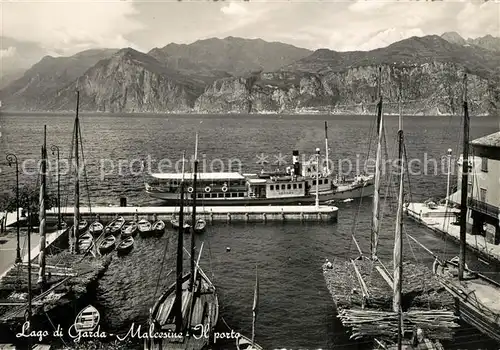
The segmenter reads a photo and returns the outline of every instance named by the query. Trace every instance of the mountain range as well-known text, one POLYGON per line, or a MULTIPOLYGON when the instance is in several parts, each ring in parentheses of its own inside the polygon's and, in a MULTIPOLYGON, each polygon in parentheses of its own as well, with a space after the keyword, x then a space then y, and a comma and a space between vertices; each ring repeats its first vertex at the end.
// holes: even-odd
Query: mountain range
POLYGON ((463 87, 463 73, 469 73, 468 86, 471 114, 498 114, 500 107, 500 39, 491 36, 466 40, 456 33, 445 33, 441 37, 435 35, 405 39, 383 48, 370 51, 339 52, 326 49, 312 51, 277 42, 229 37, 222 39, 213 38, 197 41, 191 44, 171 44, 143 53, 130 48, 118 49, 96 49, 84 51, 70 57, 56 57, 46 56, 16 79, 3 85, 0 96, 5 110, 28 111, 69 111, 75 108, 75 91, 80 90, 80 110, 101 112, 208 113, 296 113, 316 111, 338 113, 370 113, 374 111, 381 68, 380 83, 386 112, 397 112, 400 96, 404 102, 404 112, 410 114, 455 114, 460 112, 463 87))

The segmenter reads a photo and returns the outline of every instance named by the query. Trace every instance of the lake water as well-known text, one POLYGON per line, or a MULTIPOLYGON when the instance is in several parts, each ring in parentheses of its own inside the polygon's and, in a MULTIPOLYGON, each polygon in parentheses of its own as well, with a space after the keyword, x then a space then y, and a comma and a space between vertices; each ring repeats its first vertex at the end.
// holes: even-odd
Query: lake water
MULTIPOLYGON (((233 116, 152 116, 136 115, 116 116, 81 116, 81 132, 87 177, 82 183, 82 205, 118 205, 120 197, 126 197, 129 205, 158 204, 144 193, 144 174, 140 172, 141 162, 151 160, 151 171, 157 171, 160 159, 163 171, 174 171, 185 150, 188 158, 194 153, 195 133, 199 133, 199 158, 204 162, 206 171, 229 170, 229 163, 235 171, 241 163, 242 172, 260 172, 259 159, 266 158, 273 167, 290 165, 292 149, 310 157, 318 146, 324 155, 324 120, 328 120, 330 155, 336 169, 340 159, 345 169, 358 159, 364 160, 369 149, 373 157, 374 144, 374 116, 247 116, 243 115, 233 116), (280 159, 288 164, 273 165, 280 159)), ((357 216, 356 235, 364 252, 369 250, 371 199, 346 203, 339 203, 339 222, 330 224, 217 224, 210 226, 200 240, 205 241, 201 265, 217 285, 220 299, 221 330, 225 330, 225 323, 235 330, 250 336, 255 268, 258 264, 260 280, 260 301, 255 340, 266 349, 364 349, 368 344, 350 341, 336 319, 333 303, 323 280, 321 265, 325 258, 346 257, 356 253, 350 238, 354 217, 357 216)), ((173 282, 173 276, 167 274, 174 266, 176 233, 170 229, 160 238, 137 239, 133 252, 122 258, 115 256, 108 271, 99 283, 93 303, 102 311, 105 327, 114 332, 125 332, 132 323, 145 324, 149 310, 162 290, 173 282), (163 270, 161 264, 166 251, 163 270)), ((416 174, 410 178, 408 198, 419 201, 432 197, 443 198, 446 193, 446 175, 441 169, 441 159, 450 147, 455 155, 461 153, 461 117, 407 117, 403 120, 408 158, 413 159, 412 169, 416 174)), ((53 143, 61 149, 61 159, 69 157, 74 120, 72 116, 5 116, 0 116, 2 153, 14 152, 21 163, 28 159, 38 160, 43 139, 43 125, 47 125, 47 143, 51 160, 50 147, 53 143)), ((440 255, 453 256, 458 254, 458 246, 450 242, 445 242, 423 227, 405 219, 406 230, 440 255)), ((389 201, 385 207, 380 244, 380 258, 387 261, 392 253, 395 211, 393 202, 389 201)), ((466 324, 450 348, 490 348, 494 346, 466 324)), ((483 118, 471 119, 471 138, 476 138, 499 130, 498 118, 483 118)), ((396 148, 397 117, 386 116, 387 154, 394 159, 396 148)), ((15 172, 1 161, 0 191, 4 192, 15 186, 15 172)), ((479 269, 496 278, 500 268, 484 265, 473 256, 469 256, 469 266, 479 269)), ((407 257, 431 265, 432 258, 413 244, 414 255, 408 252, 407 257)), ((62 176, 63 190, 63 203, 72 203, 71 186, 66 186, 68 176, 62 176)), ((20 181, 25 184, 36 184, 37 176, 21 174, 20 181)), ((51 174, 49 185, 55 191, 55 175, 51 174)), ((34 162, 25 165, 28 171, 35 169, 34 162)), ((232 348, 225 343, 219 343, 221 349, 232 348)))

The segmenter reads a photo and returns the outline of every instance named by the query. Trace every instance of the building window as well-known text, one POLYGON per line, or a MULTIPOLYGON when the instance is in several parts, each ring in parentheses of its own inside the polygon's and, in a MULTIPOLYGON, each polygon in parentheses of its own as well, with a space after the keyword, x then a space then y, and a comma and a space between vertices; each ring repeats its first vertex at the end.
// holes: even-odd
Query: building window
POLYGON ((302 183, 299 183, 298 186, 299 189, 302 189, 302 183))
POLYGON ((480 188, 480 201, 485 202, 486 202, 486 196, 487 190, 484 188, 480 188))
POLYGON ((316 180, 313 180, 312 183, 313 186, 317 185, 316 184, 316 180))
POLYGON ((324 184, 328 184, 328 179, 324 179, 324 184))
POLYGON ((244 195, 244 193, 240 192, 238 193, 238 197, 243 197, 244 195))
POLYGON ((270 185, 270 190, 274 190, 274 185, 270 185))
POLYGON ((291 184, 288 184, 287 187, 288 190, 292 189, 291 188, 291 184))
POLYGON ((483 158, 485 157, 481 158, 481 171, 484 172, 488 172, 488 158, 483 158))
POLYGON ((297 185, 295 182, 293 185, 293 189, 297 189, 297 185))
POLYGON ((285 190, 285 184, 282 184, 281 187, 282 190, 285 190))
POLYGON ((323 184, 323 180, 319 180, 319 184, 322 185, 323 184))

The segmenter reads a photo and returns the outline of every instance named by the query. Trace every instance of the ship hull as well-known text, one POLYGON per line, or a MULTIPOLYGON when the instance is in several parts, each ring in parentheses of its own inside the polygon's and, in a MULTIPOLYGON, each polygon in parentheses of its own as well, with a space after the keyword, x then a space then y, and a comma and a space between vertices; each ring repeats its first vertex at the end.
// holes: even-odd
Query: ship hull
POLYGON ((452 295, 455 300, 458 313, 463 320, 497 342, 500 342, 500 309, 496 302, 496 307, 488 308, 488 305, 481 304, 483 300, 491 304, 490 297, 484 298, 484 293, 474 293, 474 286, 485 289, 488 288, 489 294, 492 295, 498 294, 500 287, 489 284, 479 279, 465 279, 465 281, 459 281, 457 277, 450 277, 456 275, 458 268, 451 262, 442 266, 436 261, 433 268, 433 272, 440 280, 444 288, 452 295))
MULTIPOLYGON (((198 204, 210 206, 226 206, 277 205, 281 205, 314 204, 316 200, 316 195, 312 194, 307 196, 283 198, 250 198, 246 197, 236 198, 206 198, 197 200, 198 204)), ((351 198, 353 199, 372 196, 374 192, 374 185, 370 183, 364 186, 354 187, 346 186, 342 186, 338 189, 334 191, 320 192, 319 196, 319 202, 322 203, 347 199, 351 198)), ((173 193, 146 191, 151 197, 163 200, 165 205, 170 206, 178 206, 180 203, 179 194, 173 193)), ((192 205, 192 199, 184 199, 184 205, 192 205)))

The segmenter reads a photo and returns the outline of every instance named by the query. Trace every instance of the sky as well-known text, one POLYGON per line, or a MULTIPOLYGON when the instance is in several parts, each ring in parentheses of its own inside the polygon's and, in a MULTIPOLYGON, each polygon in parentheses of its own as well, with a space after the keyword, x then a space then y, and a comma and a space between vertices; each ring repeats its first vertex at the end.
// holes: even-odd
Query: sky
POLYGON ((267 41, 278 41, 309 49, 327 48, 338 51, 375 49, 409 37, 456 31, 465 38, 473 38, 489 34, 500 37, 500 1, 408 1, 366 0, 356 1, 312 0, 252 0, 248 1, 170 0, 58 0, 46 1, 0 0, 0 34, 3 38, 0 49, 0 58, 5 68, 7 60, 17 58, 16 64, 33 59, 39 60, 45 54, 67 56, 89 48, 117 48, 130 47, 146 52, 155 47, 162 47, 170 43, 190 43, 203 38, 233 36, 249 38, 261 38, 267 41))

